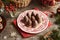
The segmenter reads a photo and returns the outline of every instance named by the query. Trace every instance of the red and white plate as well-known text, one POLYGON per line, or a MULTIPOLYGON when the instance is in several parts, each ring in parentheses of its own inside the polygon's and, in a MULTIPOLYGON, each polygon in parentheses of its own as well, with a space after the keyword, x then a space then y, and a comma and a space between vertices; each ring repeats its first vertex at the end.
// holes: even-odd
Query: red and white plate
POLYGON ((20 29, 25 32, 30 33, 35 33, 33 34, 38 33, 39 33, 45 30, 48 26, 49 20, 47 16, 42 12, 37 10, 27 10, 23 12, 18 16, 17 20, 17 24, 20 29), (37 28, 29 28, 25 26, 24 25, 21 21, 21 18, 22 20, 25 15, 26 17, 27 12, 31 14, 33 11, 36 15, 38 13, 41 18, 43 19, 42 23, 39 24, 37 28))

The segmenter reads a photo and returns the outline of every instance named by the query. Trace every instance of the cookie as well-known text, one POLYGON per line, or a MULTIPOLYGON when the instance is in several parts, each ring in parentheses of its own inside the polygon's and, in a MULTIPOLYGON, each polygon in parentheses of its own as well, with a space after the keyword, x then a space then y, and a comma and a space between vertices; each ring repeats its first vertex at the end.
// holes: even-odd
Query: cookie
POLYGON ((0 16, 0 22, 2 22, 2 18, 0 16))
POLYGON ((0 25, 0 30, 3 29, 3 26, 1 22, 0 25))

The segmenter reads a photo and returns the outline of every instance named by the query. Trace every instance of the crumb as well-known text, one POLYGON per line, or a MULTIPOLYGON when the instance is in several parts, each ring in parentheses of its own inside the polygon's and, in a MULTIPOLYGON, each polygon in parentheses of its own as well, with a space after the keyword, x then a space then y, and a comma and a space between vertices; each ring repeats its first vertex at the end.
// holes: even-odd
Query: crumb
POLYGON ((7 36, 4 36, 4 39, 7 39, 7 36))
POLYGON ((12 32, 11 34, 11 38, 12 37, 16 36, 16 32, 12 32))
POLYGON ((21 39, 17 37, 16 40, 20 40, 21 39))

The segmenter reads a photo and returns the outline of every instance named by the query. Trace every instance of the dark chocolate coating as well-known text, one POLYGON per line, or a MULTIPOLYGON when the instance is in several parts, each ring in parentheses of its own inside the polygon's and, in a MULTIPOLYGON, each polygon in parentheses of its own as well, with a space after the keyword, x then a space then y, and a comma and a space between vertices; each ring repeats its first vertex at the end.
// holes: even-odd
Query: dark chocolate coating
POLYGON ((31 16, 35 16, 33 12, 32 11, 31 16))
POLYGON ((31 20, 28 20, 27 25, 31 26, 32 23, 31 20))
POLYGON ((30 16, 28 12, 27 14, 27 16, 30 20, 31 16, 30 18, 31 14, 30 16))
POLYGON ((35 19, 36 19, 38 23, 40 23, 40 19, 38 14, 36 14, 35 19))
POLYGON ((25 22, 29 21, 28 20, 28 17, 26 15, 24 18, 25 22))
POLYGON ((32 24, 33 29, 36 25, 35 21, 35 17, 33 15, 31 18, 32 24))
POLYGON ((60 10, 59 12, 60 8, 58 8, 57 11, 58 14, 60 14, 60 10))
POLYGON ((36 25, 35 21, 32 21, 32 26, 34 29, 36 25))
POLYGON ((31 16, 31 21, 34 21, 35 19, 35 17, 33 16, 31 16))
POLYGON ((25 25, 28 21, 28 17, 27 16, 23 16, 25 17, 20 21, 23 22, 25 25))
POLYGON ((23 19, 22 19, 24 24, 25 24, 26 27, 32 26, 30 27, 35 28, 38 23, 40 23, 40 19, 38 14, 35 15, 32 11, 31 15, 30 16, 28 12, 26 15, 26 17, 25 15, 23 19))

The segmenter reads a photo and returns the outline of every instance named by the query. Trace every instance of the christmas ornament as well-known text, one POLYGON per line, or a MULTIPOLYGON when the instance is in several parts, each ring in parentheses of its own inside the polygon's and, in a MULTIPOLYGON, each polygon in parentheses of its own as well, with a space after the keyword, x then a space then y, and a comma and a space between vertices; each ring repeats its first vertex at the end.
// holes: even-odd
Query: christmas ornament
POLYGON ((15 11, 15 6, 14 5, 10 3, 8 7, 6 4, 5 9, 7 13, 10 13, 11 17, 14 17, 15 13, 16 9, 15 11))
POLYGON ((55 5, 55 0, 37 0, 40 1, 43 5, 47 5, 51 6, 55 5))
POLYGON ((6 12, 10 13, 9 12, 9 10, 10 10, 8 6, 6 4, 5 8, 6 12))
POLYGON ((9 5, 10 11, 15 11, 15 7, 11 4, 9 5))

